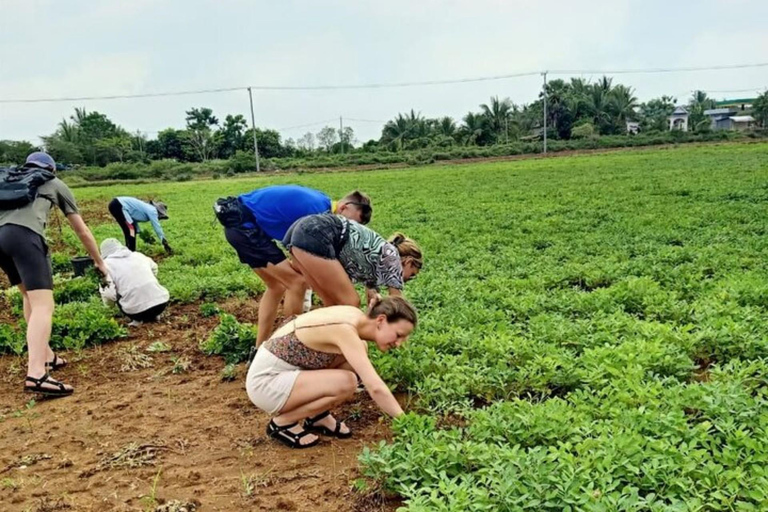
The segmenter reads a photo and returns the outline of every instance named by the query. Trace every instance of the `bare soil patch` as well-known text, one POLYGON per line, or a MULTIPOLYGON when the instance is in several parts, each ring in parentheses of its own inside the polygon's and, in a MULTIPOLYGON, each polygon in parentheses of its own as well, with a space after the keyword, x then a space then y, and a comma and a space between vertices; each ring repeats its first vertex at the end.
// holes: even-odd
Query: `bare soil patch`
MULTIPOLYGON (((128 338, 78 353, 63 354, 71 363, 55 375, 77 389, 71 398, 30 402, 32 396, 21 391, 27 360, 10 356, 0 357, 0 511, 106 511, 359 510, 395 510, 400 503, 395 499, 378 496, 362 497, 352 491, 352 483, 359 477, 357 457, 363 447, 390 437, 390 431, 375 405, 362 392, 339 412, 356 434, 350 440, 324 440, 317 448, 295 451, 268 439, 264 433, 269 417, 250 403, 244 389, 245 365, 239 365, 236 381, 222 382, 223 359, 203 355, 197 345, 218 324, 218 317, 202 318, 198 305, 172 306, 163 321, 130 329, 128 338), (165 343, 171 350, 159 353, 147 350, 155 341, 165 343)), ((252 322, 256 320, 257 301, 230 300, 221 305, 223 310, 236 314, 240 321, 252 322)))

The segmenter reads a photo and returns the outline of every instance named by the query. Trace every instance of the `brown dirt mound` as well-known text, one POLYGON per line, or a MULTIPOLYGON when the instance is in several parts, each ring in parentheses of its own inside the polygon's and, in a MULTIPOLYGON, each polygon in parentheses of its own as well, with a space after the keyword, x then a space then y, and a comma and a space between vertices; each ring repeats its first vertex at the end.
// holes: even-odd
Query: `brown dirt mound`
MULTIPOLYGON (((87 511, 180 510, 217 511, 246 510, 395 510, 400 503, 395 499, 378 496, 360 497, 350 487, 358 476, 357 457, 363 447, 388 438, 390 434, 375 405, 362 393, 339 412, 356 434, 350 440, 325 440, 317 447, 302 451, 289 449, 268 439, 264 433, 269 418, 250 403, 244 391, 245 366, 240 364, 235 382, 222 382, 220 373, 225 364, 220 358, 204 356, 197 347, 219 320, 200 317, 198 305, 174 306, 165 321, 132 329, 128 339, 69 355, 69 365, 56 376, 76 387, 76 393, 68 398, 30 403, 31 396, 21 392, 26 360, 7 356, 0 358, 0 511, 87 511), (159 340, 171 347, 169 352, 149 352, 148 347, 159 340)), ((257 302, 230 301, 221 308, 237 314, 240 321, 255 321, 257 302)))

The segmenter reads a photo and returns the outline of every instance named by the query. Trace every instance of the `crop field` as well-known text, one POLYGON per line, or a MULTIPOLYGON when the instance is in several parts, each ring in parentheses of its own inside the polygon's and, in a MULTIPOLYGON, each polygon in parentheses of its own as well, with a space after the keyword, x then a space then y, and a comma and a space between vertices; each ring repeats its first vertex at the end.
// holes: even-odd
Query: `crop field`
POLYGON ((160 262, 160 279, 175 301, 161 324, 133 329, 99 301, 93 277, 71 278, 68 259, 78 252, 75 235, 55 220, 49 228, 58 289, 52 342, 74 362, 58 376, 77 387, 73 398, 35 404, 21 393, 24 365, 18 294, 4 294, 0 322, 0 510, 42 510, 203 510, 614 511, 767 511, 768 505, 768 143, 652 149, 534 160, 423 167, 401 170, 308 174, 73 189, 97 240, 121 234, 105 207, 114 195, 160 198, 168 203, 170 219, 163 226, 176 254, 165 257, 161 246, 140 239, 138 248, 160 262), (404 290, 421 315, 417 330, 402 349, 373 356, 374 365, 410 412, 396 421, 380 420, 373 404, 362 395, 343 410, 356 437, 294 452, 264 438, 267 416, 250 404, 244 392, 245 356, 253 338, 261 283, 228 246, 210 208, 216 198, 275 183, 295 183, 317 188, 336 198, 358 187, 371 195, 375 207, 371 227, 385 236, 398 229, 419 242, 425 252, 425 269, 404 290))

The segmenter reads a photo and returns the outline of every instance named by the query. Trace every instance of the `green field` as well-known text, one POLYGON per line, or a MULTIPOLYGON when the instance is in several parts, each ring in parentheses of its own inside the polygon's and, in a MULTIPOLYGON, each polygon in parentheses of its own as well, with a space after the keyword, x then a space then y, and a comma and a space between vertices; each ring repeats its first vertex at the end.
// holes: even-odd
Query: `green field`
MULTIPOLYGON (((420 312, 420 326, 403 349, 373 359, 383 378, 397 391, 412 394, 411 413, 394 423, 395 440, 362 454, 366 489, 392 491, 406 498, 406 510, 543 510, 768 510, 768 269, 768 144, 734 144, 649 150, 558 158, 376 171, 75 189, 86 215, 115 195, 155 196, 168 202, 170 219, 163 226, 177 254, 162 261, 159 276, 177 302, 216 301, 234 294, 258 295, 262 287, 251 271, 237 261, 211 211, 214 199, 274 183, 297 183, 317 188, 337 197, 357 187, 371 194, 374 202, 373 228, 386 236, 397 229, 416 239, 425 251, 425 269, 405 290, 420 312)), ((58 298, 71 301, 58 312, 54 342, 69 347, 87 346, 120 334, 109 329, 111 314, 96 306, 76 280, 62 282, 58 298), (88 325, 77 324, 84 311, 93 317, 88 325)), ((116 224, 94 224, 96 238, 120 235, 116 224)), ((16 332, 0 331, 0 347, 8 351, 16 332)), ((139 247, 158 257, 163 249, 140 242, 139 247)), ((64 243, 75 247, 74 235, 64 228, 64 243)), ((56 256, 57 266, 65 267, 65 257, 56 256)))

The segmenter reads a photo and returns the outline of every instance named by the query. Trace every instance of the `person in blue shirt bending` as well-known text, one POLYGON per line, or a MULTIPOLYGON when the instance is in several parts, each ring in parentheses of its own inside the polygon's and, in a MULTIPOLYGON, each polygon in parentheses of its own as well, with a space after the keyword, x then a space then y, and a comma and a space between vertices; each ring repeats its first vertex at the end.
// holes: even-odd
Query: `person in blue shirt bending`
POLYGON ((165 248, 166 252, 171 253, 172 251, 160 224, 159 220, 168 219, 167 207, 164 203, 157 201, 144 202, 136 198, 121 196, 113 199, 109 204, 108 209, 123 231, 126 247, 131 251, 136 251, 136 238, 139 231, 139 222, 150 222, 155 232, 165 248))
POLYGON ((335 203, 328 196, 319 191, 296 185, 279 185, 261 188, 234 198, 223 199, 217 202, 217 215, 224 226, 226 239, 236 251, 241 262, 250 266, 267 285, 259 306, 257 343, 259 344, 268 338, 272 331, 280 302, 286 296, 283 309, 285 317, 301 314, 304 296, 307 286, 302 275, 295 270, 275 241, 283 239, 287 231, 295 221, 308 215, 333 212, 366 225, 371 220, 372 210, 370 198, 360 191, 354 191, 335 203), (221 202, 229 202, 225 208, 235 212, 234 219, 225 219, 221 213, 221 202))

